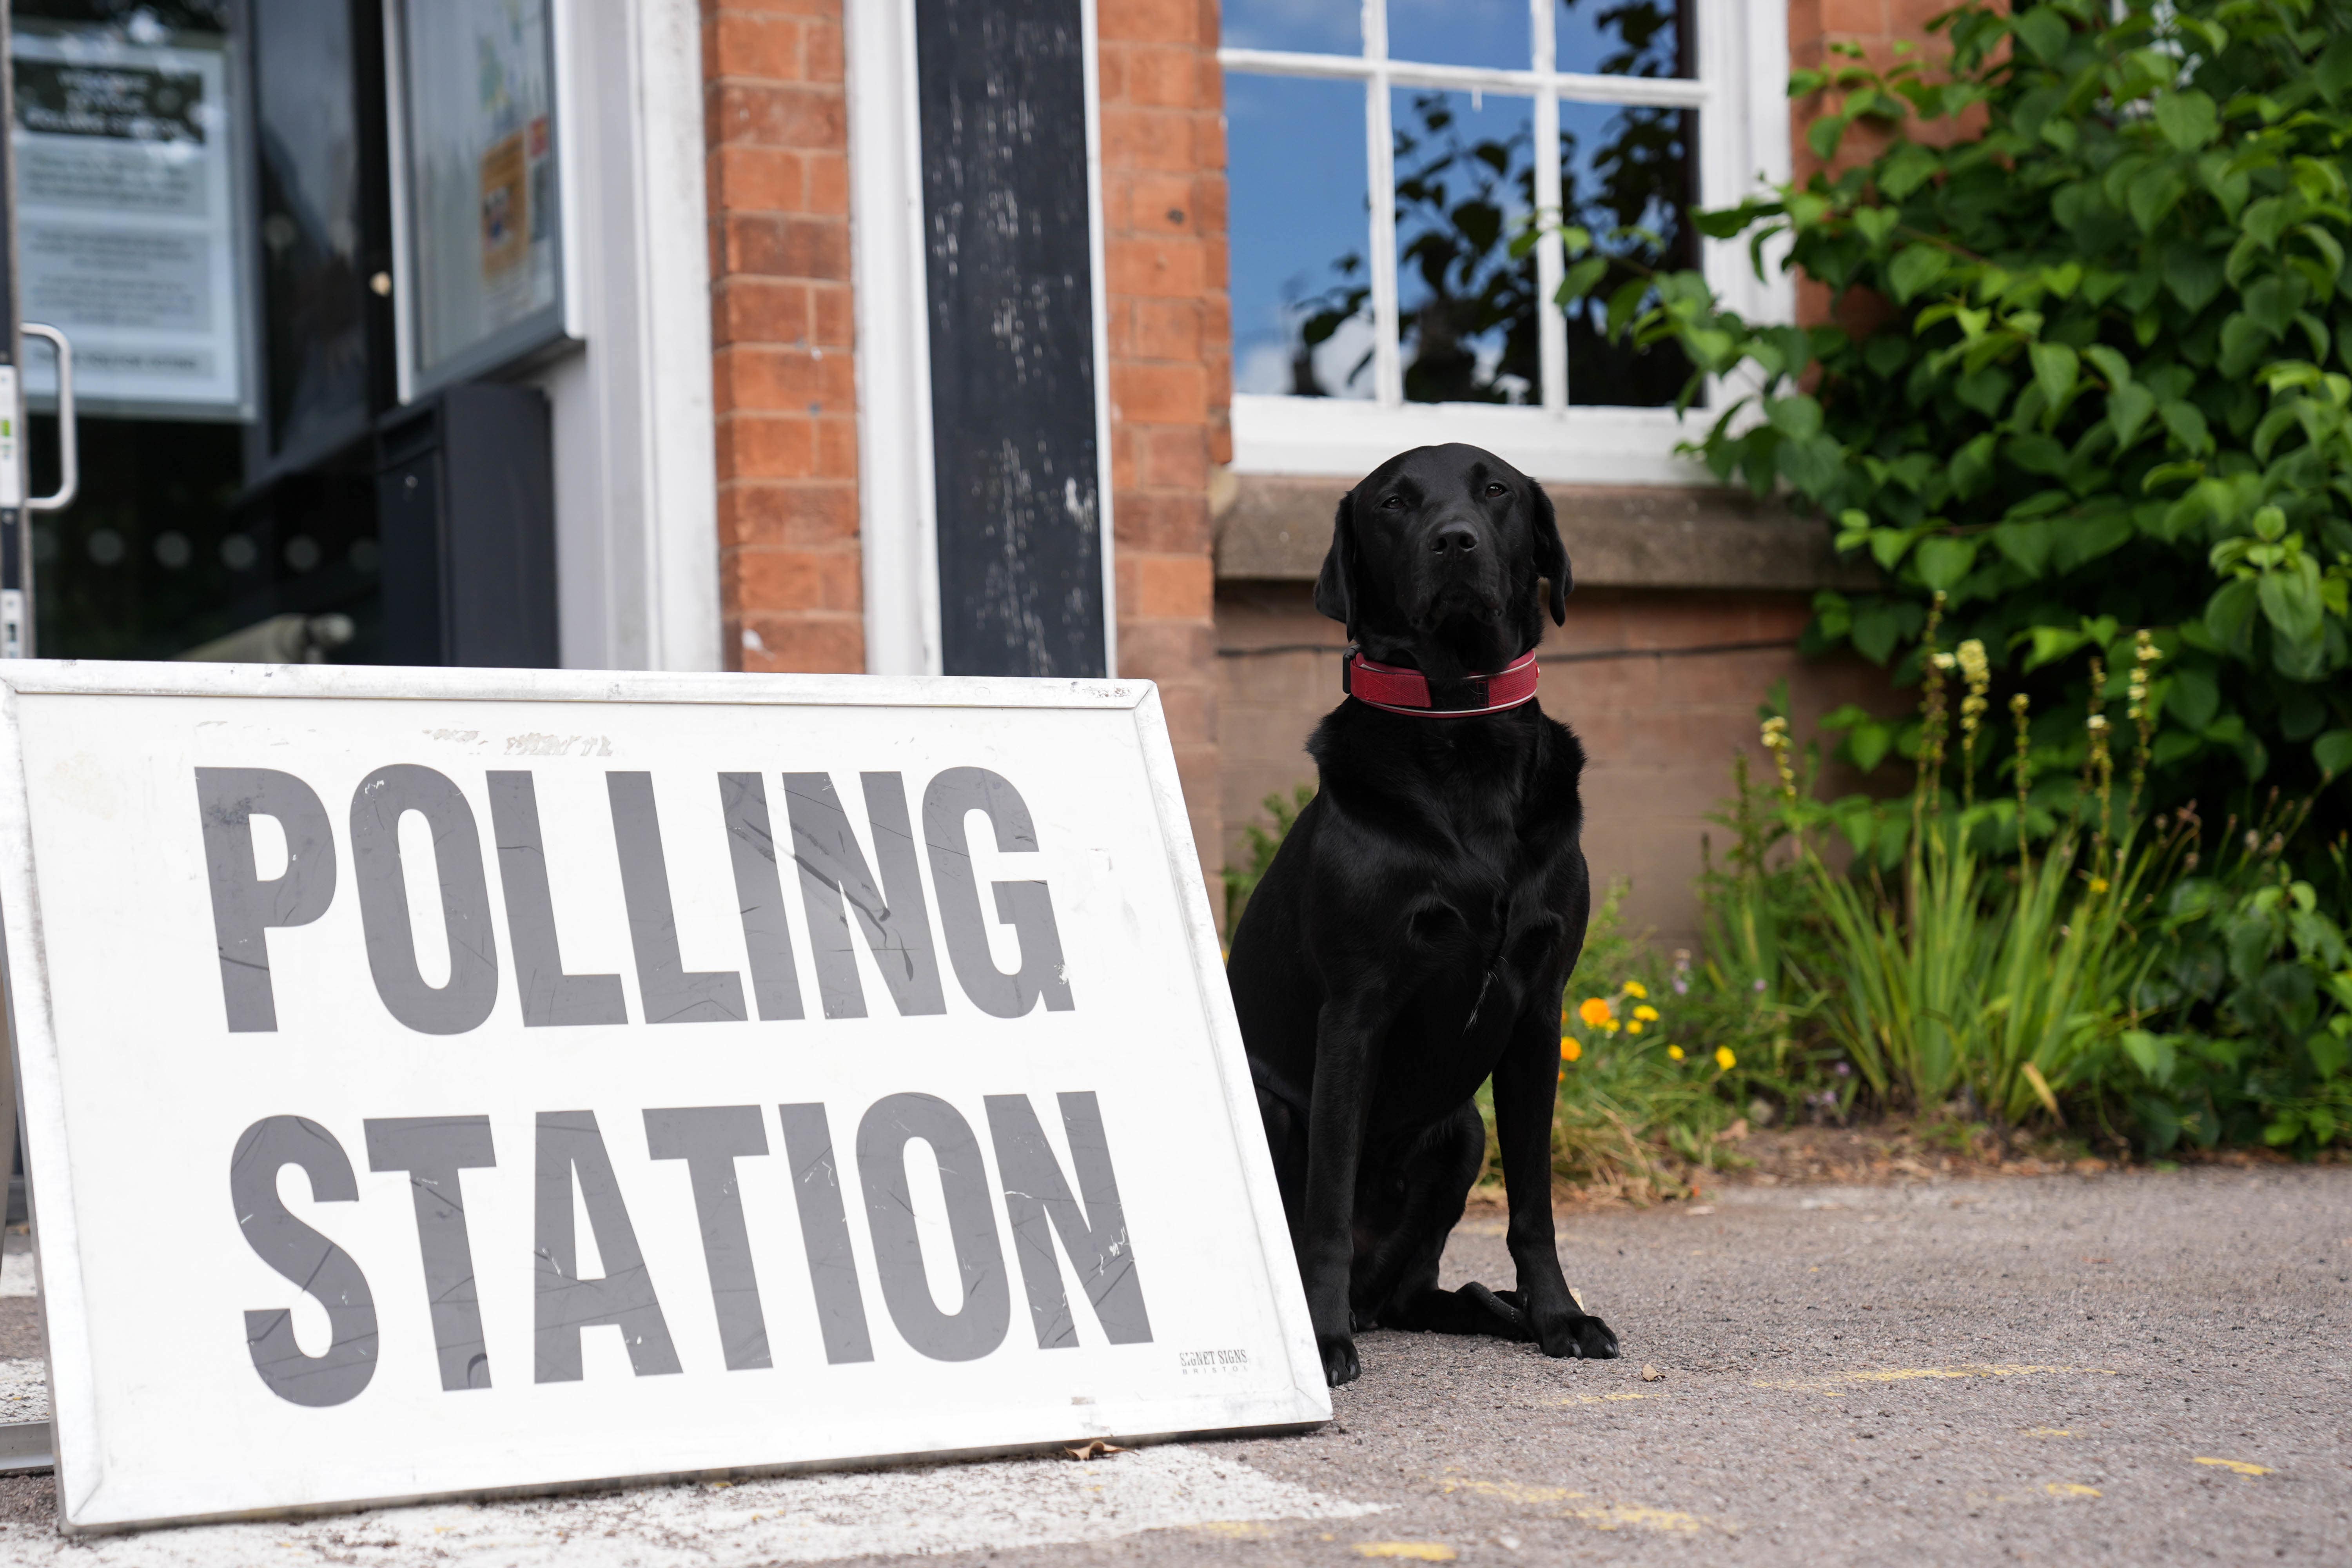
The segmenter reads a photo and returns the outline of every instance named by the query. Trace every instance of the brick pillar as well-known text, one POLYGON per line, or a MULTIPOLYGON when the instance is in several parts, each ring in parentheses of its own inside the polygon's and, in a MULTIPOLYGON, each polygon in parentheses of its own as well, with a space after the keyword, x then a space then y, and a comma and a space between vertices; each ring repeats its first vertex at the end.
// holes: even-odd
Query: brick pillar
POLYGON ((1213 909, 1222 910, 1222 831, 1217 733, 1213 537, 1207 487, 1212 464, 1230 461, 1228 415, 1231 390, 1224 158, 1217 0, 1099 0, 1099 71, 1119 674, 1158 681, 1213 909))
POLYGON ((864 665, 842 0, 703 0, 707 167, 710 232, 721 602, 730 666, 750 670, 857 672, 864 665))

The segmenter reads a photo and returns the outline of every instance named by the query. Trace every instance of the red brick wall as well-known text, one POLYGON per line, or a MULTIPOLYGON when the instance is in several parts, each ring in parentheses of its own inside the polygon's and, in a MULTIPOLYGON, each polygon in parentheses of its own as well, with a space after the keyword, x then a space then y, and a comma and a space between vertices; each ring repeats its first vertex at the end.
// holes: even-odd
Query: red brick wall
POLYGON ((750 670, 860 671, 864 666, 842 0, 704 0, 704 57, 722 613, 730 665, 750 670))
MULTIPOLYGON (((1896 44, 1913 45, 1913 57, 1933 65, 1949 53, 1944 35, 1928 33, 1927 22, 1952 8, 1958 0, 1789 0, 1789 33, 1792 68, 1822 68, 1836 62, 1828 51, 1832 44, 1859 45, 1869 65, 1883 69, 1897 62, 1896 44)), ((1806 140, 1806 132, 1830 95, 1814 95, 1791 100, 1791 135, 1795 179, 1801 184, 1824 167, 1806 140)), ((1843 167, 1875 153, 1885 143, 1885 135, 1864 123, 1849 128, 1832 166, 1843 167)), ((1801 276, 1798 282, 1799 320, 1811 325, 1829 321, 1831 314, 1829 291, 1822 285, 1801 276)), ((1850 300, 1844 325, 1867 331, 1877 314, 1867 303, 1850 300)), ((1937 128, 1914 125, 1914 133, 1926 142, 1947 139, 1937 128)))
POLYGON ((1215 55, 1220 26, 1215 0, 1098 0, 1099 68, 1119 673, 1159 682, 1204 868, 1221 862, 1213 535, 1208 497, 1209 466, 1229 460, 1230 355, 1222 79, 1215 55))

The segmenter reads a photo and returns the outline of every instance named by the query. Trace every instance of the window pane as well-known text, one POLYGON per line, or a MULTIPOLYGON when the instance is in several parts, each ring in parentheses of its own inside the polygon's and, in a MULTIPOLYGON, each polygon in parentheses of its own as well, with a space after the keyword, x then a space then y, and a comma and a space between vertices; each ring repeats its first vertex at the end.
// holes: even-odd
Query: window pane
POLYGON ((1224 46, 1262 49, 1361 54, 1361 0, 1224 0, 1222 17, 1222 41, 1224 46))
POLYGON ((1533 59, 1529 6, 1525 0, 1388 0, 1389 58, 1393 60, 1486 67, 1523 70, 1530 68, 1533 59))
MULTIPOLYGON (((1697 115, 1687 110, 1561 103, 1562 205, 1574 222, 1588 228, 1604 249, 1654 269, 1677 269, 1697 265, 1697 235, 1685 216, 1696 191, 1697 115)), ((1597 289, 1568 310, 1569 400, 1571 404, 1655 406, 1673 402, 1693 369, 1680 349, 1669 342, 1639 353, 1603 336, 1606 301, 1618 287, 1637 274, 1628 268, 1614 268, 1597 289)))
POLYGON ((310 0, 261 0, 255 5, 256 106, 258 125, 263 286, 268 374, 270 449, 280 453, 365 435, 372 416, 366 327, 369 296, 360 257, 362 224, 358 110, 352 100, 351 65, 353 44, 348 8, 310 0))
POLYGON ((1369 268, 1369 216, 1364 87, 1358 83, 1233 75, 1226 77, 1234 385, 1242 393, 1370 398, 1375 393, 1369 268))
POLYGON ((1560 0, 1556 18, 1556 68, 1562 72, 1685 78, 1696 77, 1693 30, 1686 16, 1693 0, 1560 0))
POLYGON ((1399 265, 1400 337, 1405 396, 1410 402, 1540 402, 1534 257, 1512 259, 1509 244, 1533 207, 1532 108, 1526 99, 1412 89, 1396 90, 1392 106, 1399 265))

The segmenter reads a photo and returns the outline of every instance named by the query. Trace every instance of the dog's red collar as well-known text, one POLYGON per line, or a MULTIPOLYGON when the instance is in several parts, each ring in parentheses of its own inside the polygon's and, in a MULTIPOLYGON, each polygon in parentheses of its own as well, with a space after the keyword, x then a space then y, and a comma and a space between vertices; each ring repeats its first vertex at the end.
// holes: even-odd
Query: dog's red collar
POLYGON ((1433 693, 1431 681, 1421 671, 1374 662, 1351 647, 1342 668, 1342 691, 1370 706, 1412 716, 1450 718, 1497 713, 1524 704, 1537 697, 1538 673, 1536 654, 1531 649, 1501 670, 1437 682, 1440 690, 1433 693))

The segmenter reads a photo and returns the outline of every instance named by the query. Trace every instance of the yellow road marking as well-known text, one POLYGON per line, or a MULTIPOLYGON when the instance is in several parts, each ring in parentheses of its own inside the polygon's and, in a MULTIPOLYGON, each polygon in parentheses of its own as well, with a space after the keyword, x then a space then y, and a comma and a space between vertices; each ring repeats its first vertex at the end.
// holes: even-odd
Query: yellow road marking
POLYGON ((1573 1520, 1607 1531, 1627 1527, 1666 1532, 1691 1534, 1711 1528, 1737 1534, 1738 1525, 1673 1510, 1608 1502, 1571 1489, 1529 1485, 1512 1481, 1491 1481, 1455 1477, 1438 1478, 1441 1488, 1447 1492, 1466 1492, 1523 1505, 1567 1504, 1556 1517, 1573 1520))
POLYGON ((2041 1436, 2055 1436, 2071 1437, 2077 1435, 2070 1429, 2045 1427, 2030 1427, 2022 1429, 2024 1435, 2041 1436))
POLYGON ((1751 1380, 1752 1387, 1818 1393, 1830 1397, 1842 1396, 1847 1390, 1837 1385, 1843 1384, 1890 1384, 1919 1380, 1960 1380, 1975 1378, 2005 1378, 2044 1373, 2085 1373, 2117 1376, 2114 1370, 2083 1366, 2007 1363, 1988 1363, 1951 1367, 1857 1370, 1817 1378, 1751 1380))
POLYGON ((2043 1489, 2049 1495, 2055 1497, 2074 1497, 2103 1498, 2103 1492, 2097 1489, 2080 1484, 2053 1482, 2046 1485, 2043 1489))
POLYGON ((1452 1547, 1438 1542, 1373 1542, 1357 1543, 1353 1549, 1363 1557, 1441 1562, 1455 1561, 1458 1554, 1452 1547))
POLYGON ((2194 1462, 2202 1465, 2225 1468, 2241 1476, 2254 1477, 2269 1475, 2276 1473, 2273 1469, 2251 1463, 2223 1458, 2208 1457, 2196 1457, 2194 1462))

